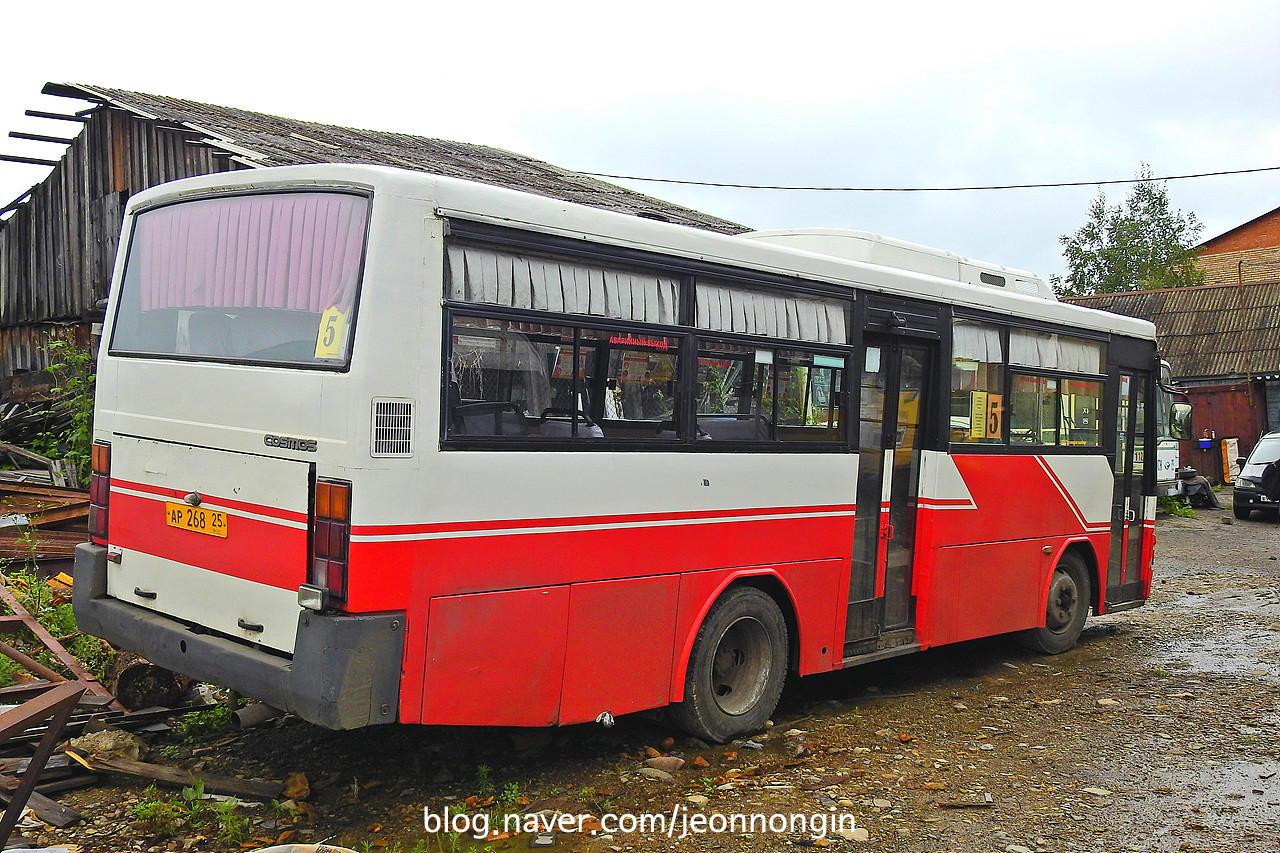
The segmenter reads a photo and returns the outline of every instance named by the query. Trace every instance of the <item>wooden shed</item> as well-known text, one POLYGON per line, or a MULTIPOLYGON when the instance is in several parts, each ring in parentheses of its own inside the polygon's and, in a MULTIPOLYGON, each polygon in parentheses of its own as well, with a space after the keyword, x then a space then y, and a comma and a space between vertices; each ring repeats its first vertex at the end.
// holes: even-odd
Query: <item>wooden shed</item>
POLYGON ((91 85, 49 83, 42 92, 89 104, 60 115, 29 110, 28 115, 65 120, 76 131, 65 139, 17 133, 13 136, 67 144, 60 160, 42 160, 0 153, 0 160, 53 166, 49 177, 0 210, 0 378, 48 366, 43 349, 51 337, 73 337, 87 346, 95 307, 107 295, 125 203, 132 194, 169 180, 230 170, 318 162, 351 162, 395 166, 480 181, 630 214, 727 233, 745 232, 745 227, 515 153, 486 146, 377 131, 336 127, 189 101, 91 85))

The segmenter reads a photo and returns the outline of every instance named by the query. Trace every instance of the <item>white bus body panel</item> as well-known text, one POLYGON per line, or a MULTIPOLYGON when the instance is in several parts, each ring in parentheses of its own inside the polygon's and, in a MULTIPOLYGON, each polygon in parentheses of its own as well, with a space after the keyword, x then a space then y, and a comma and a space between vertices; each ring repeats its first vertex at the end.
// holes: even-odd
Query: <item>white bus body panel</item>
MULTIPOLYGON (((306 535, 309 494, 309 466, 304 462, 119 436, 113 441, 113 504, 129 499, 133 513, 151 514, 153 522, 164 518, 167 503, 184 504, 185 495, 200 494, 200 508, 226 513, 229 531, 226 540, 203 533, 178 529, 166 532, 176 544, 159 556, 140 549, 116 549, 119 561, 108 576, 108 593, 116 598, 284 652, 292 651, 296 622, 296 592, 236 576, 247 569, 270 574, 279 554, 268 551, 258 555, 258 566, 217 565, 218 548, 247 535, 250 527, 267 530, 289 528, 306 535), (210 565, 199 567, 172 558, 183 553, 209 555, 210 565), (263 631, 247 630, 241 624, 262 626, 263 631)), ((276 568, 305 573, 305 563, 276 568)))

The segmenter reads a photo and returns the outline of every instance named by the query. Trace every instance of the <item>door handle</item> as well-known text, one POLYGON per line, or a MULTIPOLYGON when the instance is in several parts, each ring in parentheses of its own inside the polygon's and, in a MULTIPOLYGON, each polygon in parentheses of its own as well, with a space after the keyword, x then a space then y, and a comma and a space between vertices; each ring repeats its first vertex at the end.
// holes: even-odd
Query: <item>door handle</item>
POLYGON ((892 540, 894 533, 894 526, 891 524, 885 524, 881 531, 881 536, 887 541, 892 540))
POLYGON ((1136 520, 1136 514, 1135 510, 1131 509, 1126 509, 1124 513, 1124 522, 1132 522, 1136 520))

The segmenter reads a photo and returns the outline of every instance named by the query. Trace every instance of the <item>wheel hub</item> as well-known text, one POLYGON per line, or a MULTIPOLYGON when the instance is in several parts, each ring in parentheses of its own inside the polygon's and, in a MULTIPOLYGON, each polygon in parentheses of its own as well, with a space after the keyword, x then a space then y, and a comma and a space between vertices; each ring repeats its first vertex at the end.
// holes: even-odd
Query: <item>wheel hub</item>
POLYGON ((763 694, 769 678, 772 649, 768 633, 760 622, 750 617, 743 617, 729 626, 720 639, 713 658, 711 677, 712 693, 717 705, 725 714, 738 715, 751 710, 763 694))
POLYGON ((1046 627, 1054 631, 1060 631, 1068 627, 1075 617, 1079 603, 1079 592, 1074 581, 1069 573, 1063 570, 1057 570, 1050 588, 1046 616, 1046 627))

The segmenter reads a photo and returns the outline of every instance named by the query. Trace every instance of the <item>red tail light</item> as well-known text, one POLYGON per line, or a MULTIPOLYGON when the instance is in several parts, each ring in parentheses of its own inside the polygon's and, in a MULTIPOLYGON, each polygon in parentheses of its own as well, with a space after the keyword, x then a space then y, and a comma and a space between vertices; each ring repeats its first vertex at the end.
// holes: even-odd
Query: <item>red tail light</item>
POLYGON ((91 540, 99 544, 106 544, 108 529, 108 511, 110 484, 110 445, 105 442, 93 442, 91 454, 90 497, 88 528, 91 540))
POLYGON ((316 480, 315 487, 313 541, 311 569, 308 581, 311 585, 328 591, 331 600, 345 600, 347 591, 348 559, 350 536, 350 505, 351 483, 342 481, 316 480))

